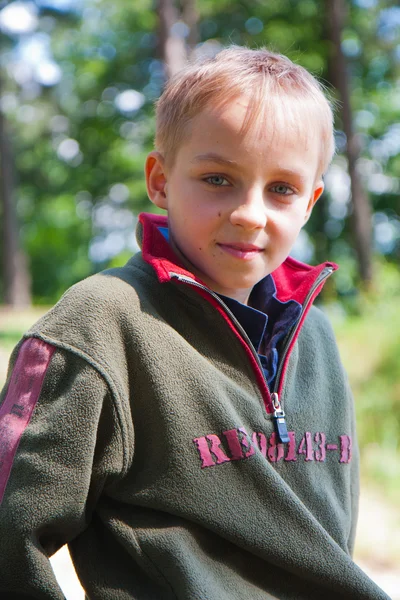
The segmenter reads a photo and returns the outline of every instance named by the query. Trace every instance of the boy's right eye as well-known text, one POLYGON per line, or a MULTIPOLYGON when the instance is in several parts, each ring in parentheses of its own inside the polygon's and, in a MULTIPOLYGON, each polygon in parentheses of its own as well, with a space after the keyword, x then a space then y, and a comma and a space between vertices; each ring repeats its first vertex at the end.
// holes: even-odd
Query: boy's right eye
POLYGON ((203 180, 211 184, 211 185, 220 187, 223 186, 230 185, 226 178, 220 175, 214 175, 207 177, 203 180))

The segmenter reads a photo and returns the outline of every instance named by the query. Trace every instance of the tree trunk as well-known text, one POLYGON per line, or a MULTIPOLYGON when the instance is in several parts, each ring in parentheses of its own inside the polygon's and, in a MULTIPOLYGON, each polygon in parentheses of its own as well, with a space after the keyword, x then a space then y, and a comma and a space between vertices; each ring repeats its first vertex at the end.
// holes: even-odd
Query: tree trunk
POLYGON ((361 280, 367 287, 371 284, 373 276, 372 269, 372 231, 371 208, 367 194, 362 185, 359 174, 356 169, 356 165, 360 152, 359 144, 353 130, 352 119, 352 111, 350 103, 349 81, 346 60, 341 48, 342 34, 346 8, 344 0, 326 0, 328 26, 331 45, 330 70, 331 74, 330 79, 339 92, 342 107, 341 112, 344 132, 347 138, 347 146, 346 151, 348 162, 348 169, 351 182, 351 194, 353 207, 352 224, 361 280))
POLYGON ((189 29, 189 33, 187 37, 187 44, 190 51, 194 49, 198 41, 198 30, 197 26, 198 20, 198 14, 196 6, 196 0, 182 0, 182 16, 183 20, 189 29))
MULTIPOLYGON (((19 244, 19 234, 15 206, 12 157, 9 138, 7 132, 7 125, 5 117, 0 109, 0 196, 2 219, 2 244, 4 304, 14 307, 25 307, 31 305, 30 284, 30 278, 28 270, 26 257, 19 244)), ((0 98, 1 94, 1 78, 0 80, 0 98)))
POLYGON ((174 0, 158 0, 159 30, 159 41, 160 55, 166 66, 167 73, 167 77, 170 77, 180 70, 186 63, 187 55, 185 40, 184 36, 179 34, 179 29, 173 27, 181 19, 174 4, 174 0))

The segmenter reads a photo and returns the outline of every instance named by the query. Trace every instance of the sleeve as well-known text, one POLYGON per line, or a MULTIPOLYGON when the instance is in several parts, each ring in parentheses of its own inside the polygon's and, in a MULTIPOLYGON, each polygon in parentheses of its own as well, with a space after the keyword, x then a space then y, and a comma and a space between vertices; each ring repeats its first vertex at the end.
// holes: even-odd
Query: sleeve
POLYGON ((81 357, 68 350, 61 349, 35 337, 22 341, 12 356, 8 380, 0 396, 0 597, 15 600, 26 598, 62 600, 63 594, 56 581, 48 559, 54 552, 77 536, 87 526, 101 492, 119 477, 123 468, 121 433, 112 395, 105 381, 95 368, 81 357))

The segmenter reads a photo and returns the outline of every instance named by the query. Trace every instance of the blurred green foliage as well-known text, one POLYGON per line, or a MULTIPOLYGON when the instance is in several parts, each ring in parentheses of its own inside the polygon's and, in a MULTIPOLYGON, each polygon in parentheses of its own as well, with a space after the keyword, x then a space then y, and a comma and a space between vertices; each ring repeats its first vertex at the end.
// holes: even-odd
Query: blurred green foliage
POLYGON ((400 313, 398 307, 400 292, 400 274, 396 266, 389 263, 382 262, 378 265, 380 276, 377 287, 372 295, 364 296, 361 300, 363 306, 362 315, 344 313, 343 307, 333 304, 327 306, 327 310, 333 322, 343 362, 348 373, 356 404, 359 443, 362 450, 362 470, 365 478, 378 484, 383 484, 386 491, 396 503, 400 501, 400 339, 400 313))
MULTIPOLYGON (((17 177, 17 206, 23 244, 29 257, 35 303, 52 303, 70 285, 88 274, 124 260, 136 248, 134 238, 135 215, 142 210, 153 210, 146 197, 143 175, 144 158, 151 148, 154 133, 153 104, 165 82, 165 69, 159 57, 158 16, 152 0, 128 3, 123 0, 85 0, 71 4, 71 10, 60 12, 49 1, 37 3, 37 24, 30 34, 19 35, 5 32, 1 35, 3 87, 0 103, 11 127, 17 177), (59 81, 47 82, 37 76, 39 59, 34 61, 35 52, 48 46, 47 58, 60 69, 59 81)), ((398 84, 400 73, 400 11, 387 0, 349 0, 347 22, 342 44, 349 64, 355 125, 361 147, 360 172, 373 204, 375 250, 390 261, 398 262, 400 252, 399 185, 400 163, 400 126, 398 119, 398 84)), ((246 44, 252 47, 264 45, 286 54, 309 69, 327 84, 329 45, 327 41, 324 4, 316 0, 284 0, 267 2, 248 0, 232 3, 225 0, 198 0, 198 42, 194 55, 212 54, 228 43, 246 44)), ((338 115, 337 126, 338 155, 326 181, 327 190, 307 226, 308 236, 303 237, 300 255, 304 260, 319 261, 328 258, 341 264, 335 291, 351 306, 357 287, 356 259, 349 227, 349 184, 344 150, 346 142, 338 115)), ((176 30, 185 36, 188 32, 181 26, 176 30)), ((0 2, 0 9, 13 4, 0 2)))

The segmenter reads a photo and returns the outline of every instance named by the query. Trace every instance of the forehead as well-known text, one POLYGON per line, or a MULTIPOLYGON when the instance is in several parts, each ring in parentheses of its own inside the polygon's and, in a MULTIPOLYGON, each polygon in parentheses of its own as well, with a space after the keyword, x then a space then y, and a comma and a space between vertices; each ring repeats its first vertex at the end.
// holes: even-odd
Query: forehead
POLYGON ((222 149, 230 155, 235 156, 239 155, 242 160, 265 156, 272 149, 285 148, 293 153, 306 154, 320 152, 320 128, 317 123, 312 123, 310 111, 303 110, 291 99, 286 102, 279 98, 271 98, 261 105, 257 105, 244 95, 225 102, 217 106, 208 105, 192 119, 188 126, 182 146, 182 152, 214 153, 218 154, 222 149))

